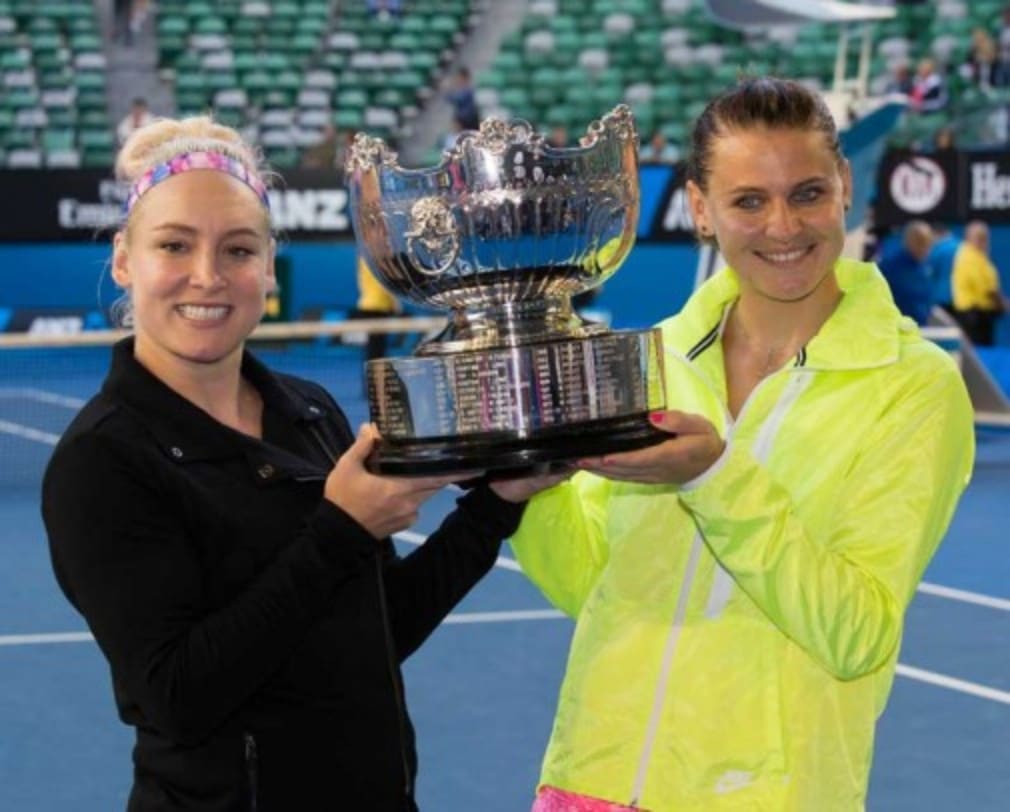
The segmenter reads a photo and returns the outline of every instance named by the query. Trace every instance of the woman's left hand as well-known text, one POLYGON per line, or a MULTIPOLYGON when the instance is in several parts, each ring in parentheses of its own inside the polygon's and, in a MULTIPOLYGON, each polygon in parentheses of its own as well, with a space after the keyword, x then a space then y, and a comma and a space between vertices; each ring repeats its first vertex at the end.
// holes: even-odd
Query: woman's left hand
POLYGON ((585 470, 610 479, 648 484, 681 484, 697 477, 713 465, 725 449, 725 443, 711 423, 702 416, 676 411, 655 412, 650 417, 654 426, 671 434, 671 438, 644 449, 577 460, 576 467, 585 470))

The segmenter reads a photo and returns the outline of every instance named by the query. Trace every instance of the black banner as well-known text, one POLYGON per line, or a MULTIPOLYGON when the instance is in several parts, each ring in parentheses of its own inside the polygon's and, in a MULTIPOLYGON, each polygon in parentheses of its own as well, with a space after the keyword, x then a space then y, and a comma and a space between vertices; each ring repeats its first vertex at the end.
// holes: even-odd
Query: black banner
POLYGON ((962 209, 961 171, 960 164, 961 153, 946 151, 942 153, 922 155, 903 150, 888 152, 883 158, 878 172, 877 195, 874 207, 874 224, 879 225, 900 225, 912 219, 923 219, 929 221, 956 222, 962 209))
MULTIPOLYGON (((8 203, 0 223, 0 242, 41 242, 88 241, 119 223, 127 190, 125 186, 111 178, 108 172, 91 170, 2 170, 0 174, 0 189, 8 203)), ((290 171, 270 194, 273 221, 285 239, 295 241, 351 239, 352 235, 347 204, 347 191, 337 182, 336 173, 317 171, 290 171)))
POLYGON ((1010 224, 1010 153, 994 151, 948 151, 926 154, 892 151, 882 161, 878 175, 878 192, 875 207, 875 223, 885 226, 899 226, 914 218, 956 224, 979 220, 995 224, 1010 224))
MULTIPOLYGON (((34 170, 0 170, 0 189, 11 203, 0 222, 0 242, 45 242, 90 241, 118 225, 127 191, 126 186, 113 180, 108 172, 89 170, 34 170)), ((336 173, 316 170, 289 170, 270 192, 272 219, 282 238, 290 242, 352 240, 347 191, 336 173)), ((643 165, 641 173, 641 211, 638 240, 692 241, 694 237, 686 205, 681 172, 671 165, 643 165)))
MULTIPOLYGON (((887 151, 878 170, 874 218, 876 225, 897 226, 916 218, 955 224, 977 219, 993 223, 1010 223, 1010 153, 998 151, 971 152, 953 151, 917 155, 904 149, 887 151)), ((0 242, 86 242, 118 223, 126 188, 104 172, 91 170, 0 170, 0 189, 9 203, 0 222, 0 242)), ((293 242, 352 240, 347 192, 336 173, 314 170, 290 170, 270 193, 273 220, 285 240, 293 242)), ((691 242, 695 240, 684 188, 682 166, 644 164, 641 168, 641 207, 638 241, 691 242)))

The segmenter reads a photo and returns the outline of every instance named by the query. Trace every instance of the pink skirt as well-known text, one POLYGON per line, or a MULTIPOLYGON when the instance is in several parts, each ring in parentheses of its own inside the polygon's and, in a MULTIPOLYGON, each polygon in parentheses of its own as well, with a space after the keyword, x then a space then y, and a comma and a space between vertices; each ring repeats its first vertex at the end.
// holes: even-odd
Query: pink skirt
POLYGON ((647 812, 639 807, 633 807, 584 795, 569 792, 548 786, 542 786, 539 791, 530 812, 647 812))

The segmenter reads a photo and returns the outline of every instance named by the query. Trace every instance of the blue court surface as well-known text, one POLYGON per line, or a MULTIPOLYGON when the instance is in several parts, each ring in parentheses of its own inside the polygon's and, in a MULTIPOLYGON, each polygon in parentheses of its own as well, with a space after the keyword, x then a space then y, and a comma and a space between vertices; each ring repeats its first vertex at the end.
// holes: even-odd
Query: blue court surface
MULTIPOLYGON (((115 716, 107 667, 80 617, 67 605, 53 581, 38 506, 38 483, 50 449, 80 403, 97 388, 108 360, 105 351, 25 352, 18 357, 5 350, 0 383, 0 802, 0 810, 100 812, 124 808, 130 777, 131 732, 115 716)), ((991 812, 1010 807, 1010 433, 979 432, 977 470, 948 533, 909 612, 899 671, 889 705, 879 725, 868 809, 898 812, 941 810, 991 812)), ((498 565, 405 667, 409 705, 418 733, 420 756, 419 801, 424 812, 518 812, 529 808, 563 670, 572 624, 553 610, 517 570, 506 546, 498 565)), ((311 351, 261 351, 268 363, 325 382, 357 423, 365 418, 358 354, 344 347, 311 351)), ((417 526, 399 541, 404 552, 422 540, 452 503, 453 494, 445 491, 427 505, 417 526)))

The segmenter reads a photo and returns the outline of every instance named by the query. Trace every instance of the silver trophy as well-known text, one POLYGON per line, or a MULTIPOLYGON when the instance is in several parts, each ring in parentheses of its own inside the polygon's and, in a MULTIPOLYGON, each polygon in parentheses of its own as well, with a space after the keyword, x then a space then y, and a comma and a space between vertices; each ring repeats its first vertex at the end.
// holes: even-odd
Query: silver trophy
POLYGON ((463 133, 436 168, 404 169, 383 140, 358 134, 346 165, 352 221, 360 251, 379 280, 396 295, 422 305, 451 311, 446 330, 421 344, 412 356, 383 358, 366 364, 370 412, 383 437, 373 465, 380 472, 406 475, 474 469, 547 470, 569 459, 648 446, 665 436, 648 422, 648 413, 665 405, 659 330, 613 330, 578 317, 571 297, 599 286, 618 269, 634 244, 639 211, 638 138, 631 110, 622 105, 589 126, 578 147, 554 148, 525 121, 483 120, 479 130, 463 133))

